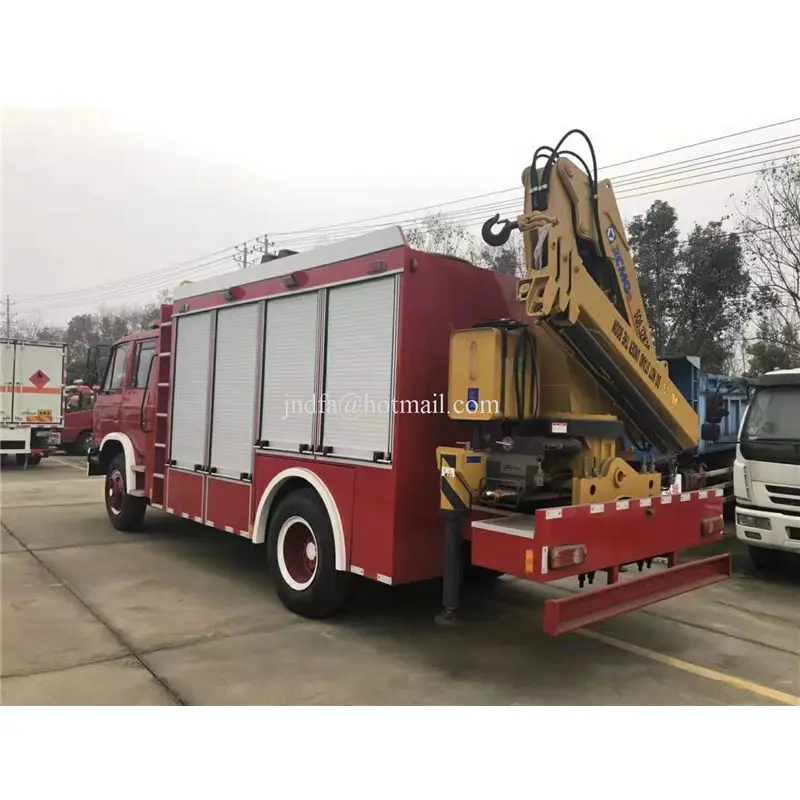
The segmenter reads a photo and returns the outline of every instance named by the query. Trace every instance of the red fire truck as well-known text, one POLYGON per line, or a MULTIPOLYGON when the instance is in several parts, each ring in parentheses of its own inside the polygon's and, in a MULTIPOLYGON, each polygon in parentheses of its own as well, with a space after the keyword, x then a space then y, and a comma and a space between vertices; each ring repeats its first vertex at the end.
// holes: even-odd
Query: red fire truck
MULTIPOLYGON (((558 469, 544 472, 552 453, 575 459, 608 420, 589 420, 582 428, 574 413, 548 420, 540 451, 528 458, 536 469, 505 461, 513 441, 504 422, 491 436, 469 442, 474 425, 459 418, 458 401, 480 417, 483 399, 472 388, 462 399, 453 378, 454 336, 469 331, 510 343, 526 322, 515 279, 456 259, 412 250, 399 227, 390 228, 182 286, 151 329, 122 339, 113 347, 94 407, 94 447, 88 455, 88 475, 105 475, 106 506, 111 523, 121 531, 138 528, 149 506, 265 545, 278 596, 289 609, 308 617, 325 617, 343 609, 356 575, 393 586, 445 576, 444 619, 454 618, 463 565, 544 583, 572 576, 592 582, 596 573, 607 576, 608 585, 546 604, 545 629, 555 635, 729 577, 729 555, 677 564, 677 552, 722 539, 722 494, 711 489, 672 495, 669 478, 642 467, 647 497, 626 491, 622 468, 607 478, 620 488, 596 501, 574 503, 558 469), (670 566, 627 581, 618 575, 622 564, 648 566, 664 555, 670 566)), ((473 339, 464 380, 478 383, 484 337, 473 339)), ((588 492, 605 485, 602 471, 589 467, 597 482, 588 492)), ((533 354, 546 367, 542 351, 533 354)))

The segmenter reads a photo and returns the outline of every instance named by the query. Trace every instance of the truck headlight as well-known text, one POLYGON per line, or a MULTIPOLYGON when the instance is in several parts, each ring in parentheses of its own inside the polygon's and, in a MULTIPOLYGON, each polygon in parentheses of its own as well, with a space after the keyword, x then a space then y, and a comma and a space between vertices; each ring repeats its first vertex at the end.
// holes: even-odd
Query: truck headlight
POLYGON ((741 514, 737 513, 737 523, 742 526, 766 530, 771 530, 771 522, 769 518, 745 514, 741 514))

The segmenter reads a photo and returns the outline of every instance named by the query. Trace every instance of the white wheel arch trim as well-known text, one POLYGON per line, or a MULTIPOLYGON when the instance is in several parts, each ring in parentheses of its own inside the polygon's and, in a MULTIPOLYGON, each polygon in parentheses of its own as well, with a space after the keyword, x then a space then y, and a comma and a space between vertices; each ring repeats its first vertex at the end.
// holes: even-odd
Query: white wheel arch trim
POLYGON ((103 439, 100 445, 101 453, 108 441, 118 441, 122 446, 125 457, 126 467, 126 487, 129 491, 136 486, 135 474, 133 469, 136 464, 135 453, 132 442, 126 434, 118 432, 114 432, 106 435, 103 439))
POLYGON ((270 511, 276 495, 281 486, 286 480, 295 477, 304 479, 316 490, 324 504, 331 522, 335 548, 335 566, 337 570, 346 571, 346 548, 343 528, 337 505, 330 491, 324 482, 313 472, 304 468, 295 467, 284 470, 273 478, 263 493, 256 512, 252 541, 258 544, 264 542, 266 537, 266 526, 270 511))

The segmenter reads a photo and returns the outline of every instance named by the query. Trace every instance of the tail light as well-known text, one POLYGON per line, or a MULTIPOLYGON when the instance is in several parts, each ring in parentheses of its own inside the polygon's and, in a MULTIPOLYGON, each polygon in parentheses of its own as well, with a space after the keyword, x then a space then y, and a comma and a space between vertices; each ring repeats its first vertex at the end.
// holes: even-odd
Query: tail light
POLYGON ((716 516, 718 517, 707 518, 701 521, 701 537, 706 538, 723 534, 723 520, 722 516, 716 516))
POLYGON ((568 568, 577 566, 581 564, 586 560, 587 550, 584 545, 565 545, 550 548, 548 557, 549 567, 552 570, 568 568))

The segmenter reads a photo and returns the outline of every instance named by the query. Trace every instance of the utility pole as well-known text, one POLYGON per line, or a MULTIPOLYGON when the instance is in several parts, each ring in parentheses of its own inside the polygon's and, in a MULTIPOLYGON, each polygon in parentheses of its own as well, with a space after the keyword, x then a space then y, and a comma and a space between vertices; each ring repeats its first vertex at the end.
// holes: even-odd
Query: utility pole
POLYGON ((254 243, 251 251, 255 254, 256 253, 267 254, 269 251, 269 247, 270 243, 267 234, 264 234, 262 238, 257 238, 254 243))
POLYGON ((5 301, 4 314, 5 315, 4 326, 5 335, 7 338, 11 338, 13 321, 11 309, 13 304, 9 295, 6 295, 5 301))
POLYGON ((236 261, 241 264, 241 269, 247 269, 248 265, 248 256, 251 251, 249 248, 247 242, 236 246, 237 253, 233 256, 236 261))

